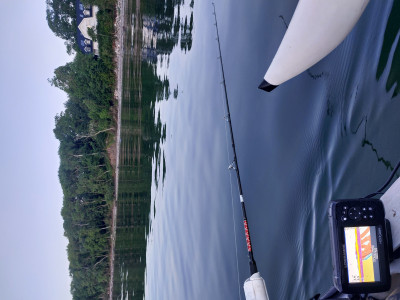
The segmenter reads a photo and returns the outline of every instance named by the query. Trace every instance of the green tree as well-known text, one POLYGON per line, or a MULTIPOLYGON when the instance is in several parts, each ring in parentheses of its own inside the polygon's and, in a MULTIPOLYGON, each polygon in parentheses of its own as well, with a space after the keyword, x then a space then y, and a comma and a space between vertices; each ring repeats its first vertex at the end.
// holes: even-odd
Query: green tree
POLYGON ((55 33, 55 35, 65 40, 71 41, 75 40, 76 28, 76 23, 75 0, 46 0, 46 6, 47 4, 46 13, 46 17, 48 24, 49 28, 55 33))

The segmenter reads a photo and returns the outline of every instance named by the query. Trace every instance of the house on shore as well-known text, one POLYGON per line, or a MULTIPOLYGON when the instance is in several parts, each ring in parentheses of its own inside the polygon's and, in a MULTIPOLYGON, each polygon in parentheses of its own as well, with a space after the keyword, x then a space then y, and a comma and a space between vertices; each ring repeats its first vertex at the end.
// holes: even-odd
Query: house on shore
POLYGON ((95 56, 99 56, 99 46, 97 41, 93 41, 92 37, 88 34, 89 28, 96 32, 97 25, 97 14, 98 10, 99 10, 97 6, 85 6, 79 1, 81 0, 76 0, 76 12, 77 34, 77 43, 80 50, 85 54, 91 54, 95 56))
POLYGON ((142 43, 142 60, 152 63, 157 63, 157 39, 158 27, 157 20, 158 19, 146 16, 142 16, 142 37, 143 35, 142 43))

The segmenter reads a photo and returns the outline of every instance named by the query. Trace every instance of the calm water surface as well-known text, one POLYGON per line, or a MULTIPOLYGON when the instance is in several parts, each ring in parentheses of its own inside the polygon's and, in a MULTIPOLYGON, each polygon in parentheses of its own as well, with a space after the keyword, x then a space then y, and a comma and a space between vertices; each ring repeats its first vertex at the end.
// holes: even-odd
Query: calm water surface
MULTIPOLYGON (((306 299, 331 287, 331 265, 327 216, 328 203, 332 198, 359 197, 373 192, 383 184, 400 157, 400 99, 397 94, 399 73, 398 23, 392 1, 371 1, 360 21, 345 42, 320 63, 268 94, 256 89, 278 47, 298 1, 216 1, 222 51, 233 125, 255 257, 266 284, 271 299, 306 299)), ((125 80, 124 133, 121 142, 123 154, 121 180, 117 243, 118 270, 115 297, 121 299, 177 299, 244 299, 241 285, 249 275, 236 181, 227 168, 232 159, 231 150, 227 150, 222 87, 211 1, 196 1, 192 7, 187 2, 174 5, 171 21, 179 14, 182 24, 171 31, 169 37, 153 57, 149 51, 147 60, 138 60, 134 50, 126 54, 130 75, 125 80), (185 15, 188 26, 193 11, 193 28, 182 35, 185 15), (235 248, 235 236, 237 240, 237 260, 235 248)))

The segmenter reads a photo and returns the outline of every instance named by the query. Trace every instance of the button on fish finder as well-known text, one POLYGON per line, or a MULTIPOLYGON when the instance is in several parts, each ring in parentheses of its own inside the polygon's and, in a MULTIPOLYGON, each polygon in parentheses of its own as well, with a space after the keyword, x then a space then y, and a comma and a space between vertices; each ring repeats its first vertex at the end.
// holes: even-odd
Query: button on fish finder
POLYGON ((348 211, 348 207, 346 206, 345 205, 342 209, 341 213, 342 217, 342 220, 344 216, 347 216, 348 211))
POLYGON ((361 219, 362 214, 360 208, 358 207, 353 207, 349 209, 349 214, 348 212, 349 218, 350 218, 354 220, 358 220, 361 219))

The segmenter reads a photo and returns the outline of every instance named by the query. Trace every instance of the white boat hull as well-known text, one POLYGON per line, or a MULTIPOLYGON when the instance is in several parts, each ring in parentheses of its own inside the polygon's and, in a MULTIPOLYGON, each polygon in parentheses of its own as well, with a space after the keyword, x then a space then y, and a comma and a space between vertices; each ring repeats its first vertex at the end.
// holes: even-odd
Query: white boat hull
POLYGON ((264 80, 258 88, 269 91, 277 86, 301 73, 319 61, 327 55, 341 43, 349 33, 359 19, 370 0, 300 0, 285 35, 273 60, 265 75, 264 80))

